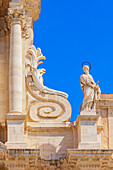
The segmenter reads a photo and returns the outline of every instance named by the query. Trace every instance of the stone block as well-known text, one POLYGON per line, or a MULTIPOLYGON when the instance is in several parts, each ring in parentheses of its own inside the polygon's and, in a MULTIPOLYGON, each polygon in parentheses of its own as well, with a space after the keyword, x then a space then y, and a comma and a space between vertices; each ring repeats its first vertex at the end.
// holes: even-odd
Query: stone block
POLYGON ((12 114, 14 113, 6 115, 7 123, 7 135, 8 141, 6 142, 7 148, 14 149, 23 149, 21 148, 25 149, 26 147, 26 143, 24 141, 24 123, 26 116, 27 115, 17 114, 12 114))
POLYGON ((78 144, 79 142, 78 147, 80 149, 98 149, 100 148, 100 144, 97 141, 97 121, 99 116, 95 114, 96 115, 79 115, 77 119, 78 131, 78 144))

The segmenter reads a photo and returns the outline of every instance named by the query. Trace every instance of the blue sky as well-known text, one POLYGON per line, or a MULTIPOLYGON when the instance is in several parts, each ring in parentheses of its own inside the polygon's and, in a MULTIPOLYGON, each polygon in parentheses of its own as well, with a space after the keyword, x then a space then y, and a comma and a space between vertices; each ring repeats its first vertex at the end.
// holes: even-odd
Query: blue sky
POLYGON ((44 85, 51 88, 65 92, 69 94, 69 98, 68 99, 71 104, 72 108, 72 114, 71 121, 75 121, 80 109, 80 105, 83 99, 83 93, 80 86, 80 76, 83 72, 81 66, 82 62, 87 61, 91 63, 92 67, 90 72, 96 83, 99 79, 99 83, 102 93, 113 93, 113 0, 105 1, 107 0, 69 0, 71 1, 63 0, 41 0, 41 13, 38 20, 34 22, 34 45, 41 48, 43 55, 47 57, 44 63, 39 66, 46 69, 46 74, 44 74, 44 85))

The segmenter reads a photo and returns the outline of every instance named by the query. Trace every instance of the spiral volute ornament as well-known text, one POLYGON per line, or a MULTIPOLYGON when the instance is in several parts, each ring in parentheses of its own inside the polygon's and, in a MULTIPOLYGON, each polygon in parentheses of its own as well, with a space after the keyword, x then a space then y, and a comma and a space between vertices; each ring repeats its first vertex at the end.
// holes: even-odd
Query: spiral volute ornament
POLYGON ((32 45, 29 49, 26 55, 26 79, 26 86, 29 100, 28 107, 28 114, 31 120, 37 122, 50 121, 48 122, 54 121, 61 122, 65 122, 70 120, 71 114, 71 108, 70 104, 67 99, 68 95, 66 93, 54 90, 47 87, 43 85, 43 79, 42 75, 45 73, 45 69, 37 69, 37 66, 43 62, 39 60, 45 59, 45 58, 42 54, 40 49, 38 47, 37 51, 36 48, 32 45))

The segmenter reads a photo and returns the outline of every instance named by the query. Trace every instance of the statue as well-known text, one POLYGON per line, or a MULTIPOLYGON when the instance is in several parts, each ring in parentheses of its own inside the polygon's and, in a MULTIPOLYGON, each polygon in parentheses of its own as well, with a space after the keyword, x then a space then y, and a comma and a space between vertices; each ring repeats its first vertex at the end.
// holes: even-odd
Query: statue
POLYGON ((93 79, 93 78, 89 73, 89 67, 88 65, 84 65, 83 68, 84 73, 81 75, 80 80, 81 87, 84 93, 83 105, 82 103, 81 108, 80 112, 81 111, 95 111, 96 107, 96 103, 100 97, 101 91, 98 84, 99 82, 99 80, 96 84, 93 79))

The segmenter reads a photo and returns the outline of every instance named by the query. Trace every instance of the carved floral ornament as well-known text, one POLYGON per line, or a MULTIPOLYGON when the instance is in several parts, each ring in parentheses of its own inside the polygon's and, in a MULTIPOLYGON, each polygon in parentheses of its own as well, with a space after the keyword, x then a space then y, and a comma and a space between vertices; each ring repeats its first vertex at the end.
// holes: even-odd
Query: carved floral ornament
POLYGON ((31 38, 29 39, 33 39, 33 35, 32 24, 32 18, 27 16, 26 14, 25 16, 25 10, 21 7, 16 8, 18 7, 14 8, 9 8, 8 11, 8 16, 6 16, 6 19, 5 30, 10 30, 12 24, 17 24, 15 23, 20 24, 21 24, 22 33, 22 37, 25 37, 26 39, 31 38))
POLYGON ((24 11, 23 7, 18 7, 14 8, 9 8, 8 11, 8 15, 9 19, 8 17, 10 24, 15 23, 23 23, 23 22, 25 19, 25 9, 24 11))
POLYGON ((26 55, 26 78, 26 83, 28 94, 29 94, 35 99, 31 101, 28 107, 29 116, 30 116, 33 121, 41 121, 48 118, 49 122, 50 121, 49 119, 61 122, 64 121, 69 121, 71 114, 71 107, 67 99, 68 97, 68 95, 66 93, 48 88, 49 87, 44 86, 43 81, 43 74, 44 74, 46 70, 44 68, 40 69, 37 69, 38 66, 42 63, 44 63, 40 60, 45 59, 43 60, 47 59, 42 55, 41 50, 39 47, 36 51, 36 49, 34 45, 32 45, 29 49, 26 55))

